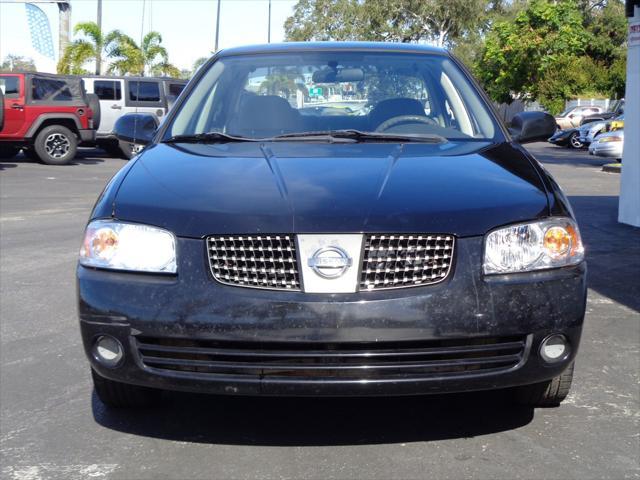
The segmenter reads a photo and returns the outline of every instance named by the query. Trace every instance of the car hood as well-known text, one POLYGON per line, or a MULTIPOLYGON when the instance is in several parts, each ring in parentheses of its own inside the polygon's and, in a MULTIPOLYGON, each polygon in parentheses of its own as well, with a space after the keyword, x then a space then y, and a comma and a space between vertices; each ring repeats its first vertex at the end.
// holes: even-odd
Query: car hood
POLYGON ((288 143, 160 144, 149 147, 135 161, 118 190, 113 207, 113 214, 117 219, 165 227, 180 236, 199 237, 211 234, 268 233, 422 232, 447 233, 463 236, 480 235, 497 226, 548 215, 547 194, 538 173, 521 150, 508 144, 493 145, 479 142, 450 142, 443 144, 387 144, 359 143, 342 144, 287 142, 288 143))

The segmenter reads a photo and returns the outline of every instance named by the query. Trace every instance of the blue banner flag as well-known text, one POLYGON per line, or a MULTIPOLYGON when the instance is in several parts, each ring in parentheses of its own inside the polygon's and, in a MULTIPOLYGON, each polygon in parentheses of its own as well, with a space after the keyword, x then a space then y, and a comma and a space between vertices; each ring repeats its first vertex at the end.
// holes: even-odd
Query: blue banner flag
POLYGON ((39 53, 54 60, 55 58, 53 43, 50 25, 49 21, 45 13, 38 7, 27 2, 25 5, 30 32, 32 45, 35 50, 39 53))

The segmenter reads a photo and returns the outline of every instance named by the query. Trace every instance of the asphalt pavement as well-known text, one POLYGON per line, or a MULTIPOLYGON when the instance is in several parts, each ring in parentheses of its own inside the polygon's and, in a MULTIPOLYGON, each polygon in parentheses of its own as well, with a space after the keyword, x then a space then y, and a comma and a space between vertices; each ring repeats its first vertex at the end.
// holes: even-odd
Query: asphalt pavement
POLYGON ((586 322, 571 395, 560 408, 534 410, 512 406, 502 392, 398 398, 352 399, 305 399, 241 398, 171 393, 159 407, 141 411, 113 411, 105 409, 92 392, 88 363, 84 357, 76 318, 74 272, 76 257, 87 217, 102 187, 126 161, 106 157, 98 151, 83 150, 73 165, 61 167, 41 165, 21 158, 0 162, 0 478, 25 480, 56 479, 353 478, 467 478, 500 479, 504 478, 613 479, 640 477, 640 229, 616 223, 620 175, 601 172, 605 160, 545 144, 535 144, 528 148, 544 163, 571 199, 584 237, 589 265, 589 293, 586 322))

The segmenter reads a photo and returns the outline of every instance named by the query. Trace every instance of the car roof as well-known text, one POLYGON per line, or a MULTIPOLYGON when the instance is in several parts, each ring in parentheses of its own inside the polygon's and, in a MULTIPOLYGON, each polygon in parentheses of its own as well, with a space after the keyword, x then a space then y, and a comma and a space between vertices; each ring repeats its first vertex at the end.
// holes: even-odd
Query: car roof
POLYGON ((278 43, 251 45, 236 47, 221 50, 216 54, 221 57, 227 56, 268 53, 280 53, 289 52, 334 50, 353 51, 378 51, 414 53, 448 55, 447 49, 421 44, 414 44, 394 42, 284 42, 278 43))
POLYGON ((115 80, 123 79, 126 80, 131 80, 138 81, 142 80, 153 81, 166 81, 186 83, 189 81, 185 79, 180 79, 172 77, 140 76, 131 76, 97 75, 82 75, 81 78, 92 79, 115 80))

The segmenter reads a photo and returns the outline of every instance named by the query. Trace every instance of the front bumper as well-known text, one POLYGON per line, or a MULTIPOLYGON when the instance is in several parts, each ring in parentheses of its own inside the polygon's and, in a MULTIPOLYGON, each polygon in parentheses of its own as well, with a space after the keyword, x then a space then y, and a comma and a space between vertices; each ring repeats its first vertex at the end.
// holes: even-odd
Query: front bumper
POLYGON ((589 153, 593 155, 610 158, 622 158, 622 154, 623 150, 622 146, 622 142, 607 142, 603 143, 596 143, 591 145, 589 149, 589 153))
POLYGON ((586 265, 546 272, 488 277, 481 275, 482 238, 458 239, 455 267, 446 280, 436 285, 395 290, 349 294, 314 294, 259 290, 221 285, 213 280, 206 265, 203 240, 179 239, 179 276, 169 277, 102 271, 78 267, 78 289, 80 322, 84 346, 93 368, 101 375, 112 380, 164 389, 233 394, 299 395, 397 395, 502 388, 544 381, 560 374, 575 357, 579 343, 586 302, 586 265), (518 361, 501 369, 448 371, 416 369, 403 362, 393 366, 390 374, 371 365, 361 365, 347 375, 328 373, 343 370, 325 368, 320 351, 328 360, 348 348, 364 352, 393 351, 393 355, 407 354, 407 349, 471 342, 481 343, 488 339, 522 339, 524 346, 518 361), (268 362, 243 369, 212 373, 203 367, 187 371, 158 368, 145 359, 137 345, 151 338, 159 345, 184 342, 188 345, 207 345, 209 350, 195 350, 196 363, 204 365, 211 349, 223 350, 223 366, 241 348, 243 352, 263 352, 273 346, 295 352, 297 357, 313 354, 321 362, 292 372, 285 368, 273 370, 268 362), (104 333, 117 338, 125 348, 125 358, 117 368, 107 368, 96 361, 91 352, 95 339, 104 333), (545 364, 538 354, 541 341, 550 333, 563 333, 569 340, 571 352, 564 360, 552 366, 545 364))

